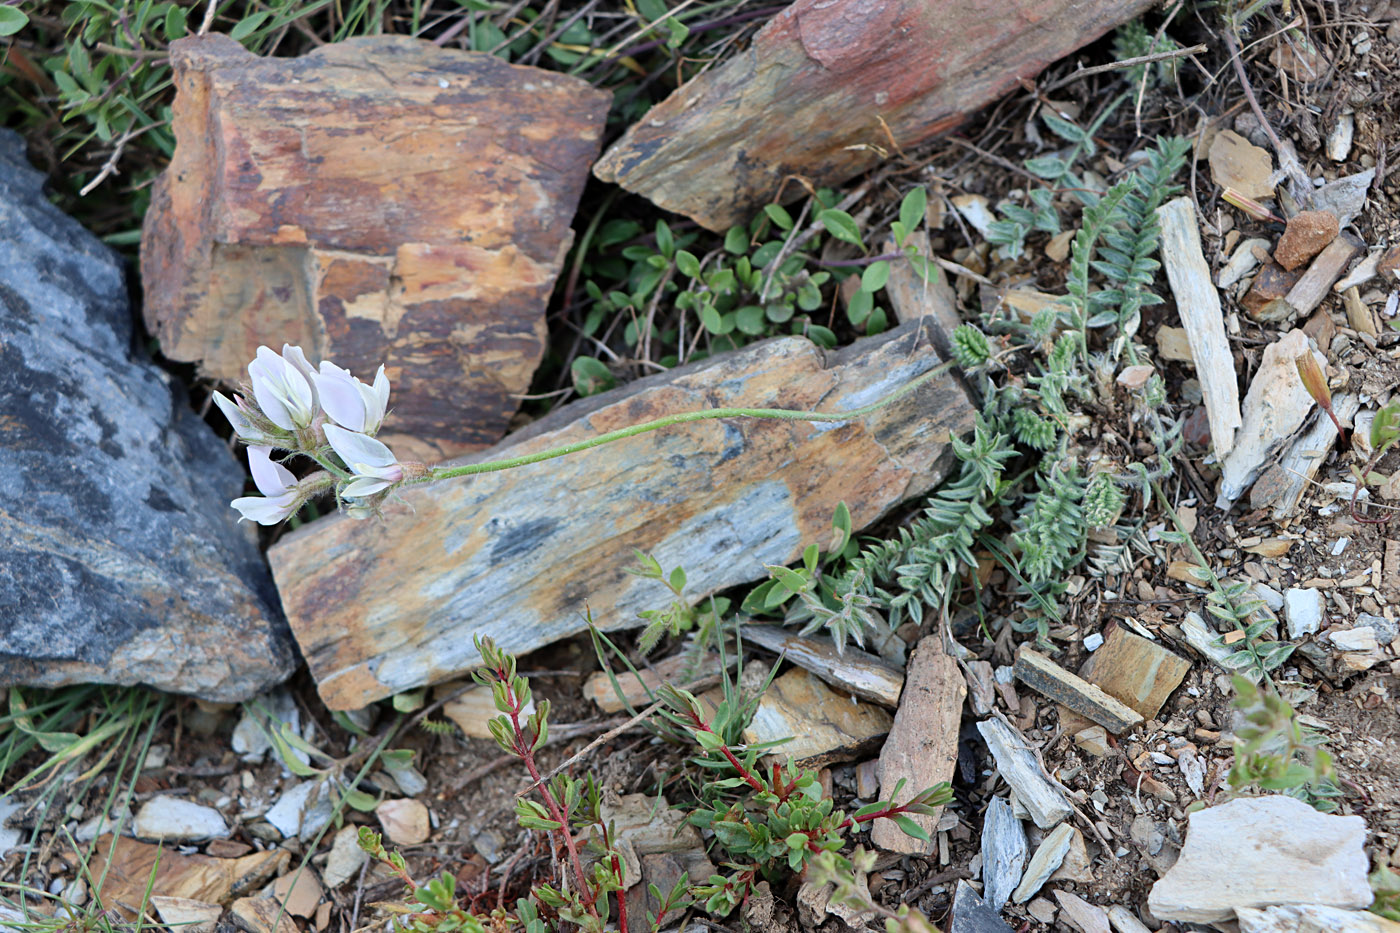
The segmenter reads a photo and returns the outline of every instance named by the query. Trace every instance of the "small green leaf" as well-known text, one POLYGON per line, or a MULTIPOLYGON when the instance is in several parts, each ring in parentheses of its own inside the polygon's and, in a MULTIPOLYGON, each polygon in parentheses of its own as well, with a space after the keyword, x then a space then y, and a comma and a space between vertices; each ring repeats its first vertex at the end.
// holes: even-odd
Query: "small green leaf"
POLYGON ((167 12, 164 22, 163 29, 167 42, 184 37, 187 32, 187 15, 185 10, 177 5, 172 5, 167 12))
POLYGON ((912 232, 924 218, 927 207, 927 195, 924 187, 920 186, 912 189, 906 194, 901 203, 899 214, 900 221, 906 232, 912 232))
POLYGON ((928 833, 924 828, 907 816, 901 814, 893 817, 894 821, 904 833, 912 837, 926 842, 930 837, 928 833))
POLYGON ((846 310, 848 319, 852 325, 857 326, 863 324, 872 311, 874 303, 872 293, 862 289, 855 292, 848 301, 846 310))
POLYGON ((684 275, 692 279, 700 277, 701 267, 698 259, 691 253, 685 250, 677 250, 675 258, 677 269, 684 275))
POLYGON ((673 256, 675 248, 674 237, 670 228, 664 221, 658 220, 656 226, 657 247, 661 254, 668 260, 673 256))
POLYGON ((613 388, 616 384, 616 378, 603 362, 593 357, 579 356, 574 359, 571 365, 571 375, 575 390, 582 396, 589 396, 613 388))
POLYGON ((724 246, 725 250, 734 255, 742 255, 747 252, 749 244, 748 232, 745 227, 737 225, 730 228, 725 235, 724 246))
POLYGON ((881 260, 866 267, 862 274, 861 281, 862 290, 873 293, 885 287, 890 275, 890 265, 888 261, 881 260))
POLYGON ((360 812, 371 812, 375 809, 379 802, 377 798, 363 791, 351 788, 344 789, 343 795, 346 805, 360 812))
POLYGON ((776 204, 766 204, 763 209, 768 218, 779 228, 785 231, 789 231, 793 228, 794 224, 792 217, 786 209, 780 205, 776 204))
POLYGON ((795 593, 801 592, 807 589, 809 581, 807 577, 800 573, 785 567, 774 565, 767 568, 774 578, 778 580, 782 586, 786 587, 790 592, 795 593))
POLYGON ((708 332, 719 335, 723 333, 723 320, 721 314, 717 311, 713 305, 707 304, 700 309, 699 315, 701 323, 708 332))
POLYGON ((229 33, 230 38, 240 42, 254 33, 271 14, 268 10, 254 13, 246 17, 233 27, 229 33))
POLYGON ((15 34, 29 24, 29 18, 25 12, 14 6, 0 6, 0 36, 9 36, 15 34))
POLYGON ((751 336, 757 336, 763 334, 766 329, 767 321, 763 307, 755 305, 749 305, 737 309, 735 313, 735 320, 737 328, 742 332, 751 336))
POLYGON ((837 239, 850 243, 864 249, 864 245, 860 236, 859 229, 853 218, 846 212, 834 209, 827 209, 818 213, 817 218, 831 235, 837 239))

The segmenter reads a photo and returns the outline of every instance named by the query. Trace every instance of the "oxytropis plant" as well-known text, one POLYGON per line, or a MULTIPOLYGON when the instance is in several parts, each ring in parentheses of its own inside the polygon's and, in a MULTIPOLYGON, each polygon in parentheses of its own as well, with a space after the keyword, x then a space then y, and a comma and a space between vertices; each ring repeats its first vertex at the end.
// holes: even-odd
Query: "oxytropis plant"
POLYGON ((263 346, 248 367, 248 381, 234 401, 216 391, 213 399, 230 422, 239 440, 249 447, 250 469, 261 496, 242 497, 230 503, 246 519, 270 526, 293 516, 306 502, 333 489, 338 505, 357 519, 375 514, 399 486, 511 469, 578 452, 669 426, 703 420, 745 418, 821 422, 856 421, 902 398, 948 369, 950 364, 936 365, 872 404, 841 412, 824 413, 762 408, 720 408, 683 412, 600 434, 581 441, 517 457, 452 466, 429 467, 421 462, 400 461, 386 445, 375 438, 388 411, 389 381, 382 365, 369 385, 327 360, 313 368, 300 347, 284 345, 281 355, 263 346), (300 479, 271 457, 275 449, 311 458, 322 468, 300 479))
POLYGON ((387 411, 390 386, 382 364, 369 386, 328 360, 313 369, 301 348, 285 344, 280 355, 263 346, 248 367, 248 381, 235 401, 216 391, 212 397, 247 447, 251 474, 262 496, 236 498, 231 504, 244 518, 271 526, 295 514, 307 501, 331 489, 352 516, 367 517, 397 484, 428 478, 428 468, 421 463, 399 462, 387 446, 375 438, 387 411), (270 458, 275 449, 310 457, 323 468, 299 480, 288 469, 270 458))

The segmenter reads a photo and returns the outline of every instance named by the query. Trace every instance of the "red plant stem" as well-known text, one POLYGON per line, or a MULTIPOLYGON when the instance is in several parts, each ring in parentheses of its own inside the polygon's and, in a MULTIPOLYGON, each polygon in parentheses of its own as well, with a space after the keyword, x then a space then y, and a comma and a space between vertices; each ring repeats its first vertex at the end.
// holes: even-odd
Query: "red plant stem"
MULTIPOLYGON (((760 779, 752 774, 732 752, 722 740, 718 748, 744 781, 757 792, 762 793, 768 790, 760 779)), ((690 716, 694 728, 719 738, 708 725, 701 720, 692 712, 690 716)))
POLYGON ((559 833, 563 838, 580 893, 591 914, 597 916, 594 904, 596 897, 587 884, 575 843, 568 828, 567 815, 560 806, 543 780, 535 760, 531 743, 525 740, 525 736, 519 720, 520 704, 504 671, 498 668, 496 674, 505 683, 508 702, 510 709, 509 716, 515 738, 516 749, 550 812, 551 818, 560 824, 559 833))
POLYGON ((623 872, 616 852, 609 847, 611 860, 614 873, 618 883, 617 897, 619 916, 619 933, 628 933, 628 921, 626 897, 626 891, 623 885, 623 872))

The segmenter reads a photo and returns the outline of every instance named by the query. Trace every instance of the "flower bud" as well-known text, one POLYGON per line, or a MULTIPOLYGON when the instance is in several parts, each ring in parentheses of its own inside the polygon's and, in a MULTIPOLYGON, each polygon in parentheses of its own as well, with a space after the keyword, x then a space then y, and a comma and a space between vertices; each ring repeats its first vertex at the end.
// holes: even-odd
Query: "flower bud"
POLYGON ((1331 409, 1331 396, 1325 375, 1318 364, 1313 351, 1307 350, 1295 357, 1295 364, 1304 388, 1317 404, 1326 411, 1331 409))

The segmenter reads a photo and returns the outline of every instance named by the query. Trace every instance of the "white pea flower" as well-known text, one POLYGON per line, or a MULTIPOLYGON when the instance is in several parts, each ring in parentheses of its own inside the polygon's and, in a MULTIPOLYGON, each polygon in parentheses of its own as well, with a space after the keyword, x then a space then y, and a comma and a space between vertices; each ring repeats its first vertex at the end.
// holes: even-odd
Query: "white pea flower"
POLYGON ((254 446, 258 445, 279 446, 284 445, 286 439, 273 436, 266 428, 273 426, 255 410, 250 408, 242 398, 232 400, 216 390, 213 394, 213 400, 228 420, 238 438, 247 445, 254 446))
POLYGON ((259 346, 256 359, 248 365, 250 381, 258 406, 270 421, 288 432, 309 426, 317 413, 315 393, 306 374, 311 370, 300 348, 284 345, 283 354, 279 355, 266 346, 259 346))
POLYGON ((386 412, 390 388, 384 365, 380 366, 372 385, 366 385, 348 371, 324 360, 320 365, 320 371, 310 376, 323 410, 339 425, 351 431, 372 435, 378 432, 386 412))
POLYGON ((274 525, 291 516, 301 504, 301 496, 297 488, 297 479, 289 470, 271 460, 270 455, 272 448, 267 446, 249 446, 248 459, 254 482, 263 496, 242 497, 231 501, 231 506, 242 514, 240 520, 251 520, 263 525, 274 525))
POLYGON ((328 442, 354 476, 341 491, 342 498, 355 499, 372 495, 399 483, 404 477, 403 467, 388 447, 381 442, 364 434, 350 431, 333 424, 326 424, 324 428, 328 442))

